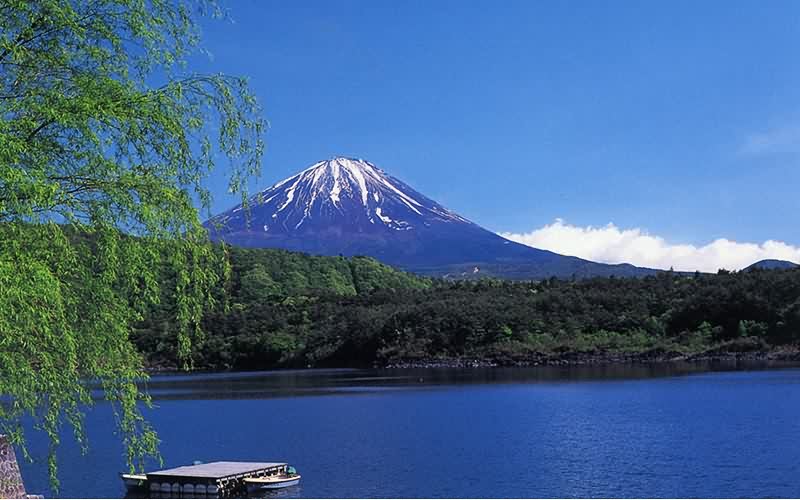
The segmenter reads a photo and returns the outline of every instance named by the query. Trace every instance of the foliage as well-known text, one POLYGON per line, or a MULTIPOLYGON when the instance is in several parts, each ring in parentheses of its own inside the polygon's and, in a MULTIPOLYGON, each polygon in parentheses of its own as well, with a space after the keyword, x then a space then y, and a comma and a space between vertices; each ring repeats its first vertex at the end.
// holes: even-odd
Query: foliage
POLYGON ((166 333, 178 337, 177 362, 184 364, 194 342, 201 340, 200 319, 213 300, 210 291, 224 274, 220 252, 208 245, 196 205, 208 209, 210 195, 203 183, 219 157, 230 159, 230 190, 243 192, 243 180, 260 169, 263 124, 258 106, 243 80, 222 75, 184 74, 184 60, 197 44, 196 16, 217 11, 212 2, 173 0, 0 0, 0 242, 0 392, 9 399, 0 409, 0 430, 24 447, 21 421, 27 414, 49 435, 52 445, 49 470, 55 482, 55 452, 60 427, 66 419, 82 441, 81 406, 91 400, 81 381, 97 380, 115 409, 131 469, 147 454, 156 453, 157 438, 139 413, 138 402, 147 401, 134 384, 145 377, 140 357, 129 341, 130 326, 164 296, 173 297, 173 316, 166 333), (172 269, 171 289, 165 289, 163 268, 172 269))
MULTIPOLYGON (((311 319, 317 305, 373 293, 391 293, 398 290, 423 290, 432 286, 432 280, 398 271, 367 257, 323 257, 279 250, 234 248, 229 248, 232 273, 228 288, 219 295, 231 304, 227 311, 220 308, 206 312, 204 329, 210 335, 194 352, 193 366, 202 369, 222 370, 231 369, 255 369, 276 366, 304 366, 327 360, 328 345, 321 345, 318 352, 308 344, 323 318, 311 319)), ((175 368, 178 359, 174 344, 169 342, 173 303, 166 297, 138 324, 134 339, 141 352, 145 353, 152 367, 175 368)), ((350 318, 354 328, 363 328, 360 318, 350 318)), ((169 282, 170 278, 164 277, 161 282, 169 282)))
MULTIPOLYGON (((800 342, 800 270, 772 271, 765 270, 690 276, 667 272, 644 278, 602 278, 574 281, 552 279, 540 282, 474 281, 433 281, 392 270, 369 258, 316 257, 277 250, 232 250, 231 310, 211 312, 205 318, 209 339, 198 351, 194 366, 212 370, 318 366, 363 366, 397 361, 450 357, 471 357, 510 360, 568 353, 643 353, 653 350, 692 354, 714 349, 741 351, 800 342), (248 290, 248 277, 253 274, 268 273, 271 292, 258 298, 248 290), (324 279, 331 272, 339 277, 336 285, 324 279), (298 288, 295 273, 303 277, 306 288, 298 288)), ((136 342, 153 367, 174 367, 175 352, 152 347, 166 344, 158 324, 164 320, 151 316, 137 332, 136 342)))

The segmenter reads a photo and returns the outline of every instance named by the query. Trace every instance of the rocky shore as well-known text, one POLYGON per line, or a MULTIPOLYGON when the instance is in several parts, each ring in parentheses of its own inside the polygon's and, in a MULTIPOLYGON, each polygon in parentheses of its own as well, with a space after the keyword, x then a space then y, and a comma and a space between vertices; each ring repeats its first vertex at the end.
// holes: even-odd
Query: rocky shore
POLYGON ((494 367, 568 366, 612 364, 647 363, 730 361, 753 362, 800 362, 800 346, 783 346, 779 348, 768 350, 744 351, 719 348, 692 354, 657 349, 643 352, 632 353, 616 352, 586 352, 540 353, 524 356, 451 357, 394 360, 379 366, 383 368, 471 368, 494 367))
MULTIPOLYGON (((637 352, 595 351, 571 351, 555 353, 538 353, 516 355, 506 354, 489 354, 482 356, 468 356, 452 357, 442 356, 406 359, 397 358, 386 361, 345 366, 336 366, 336 368, 435 368, 468 368, 511 367, 605 365, 614 364, 696 362, 773 362, 800 363, 800 345, 791 345, 763 348, 763 344, 749 342, 734 342, 703 351, 690 353, 660 349, 637 352)), ((173 364, 162 363, 148 365, 147 370, 150 374, 169 373, 185 373, 173 364)), ((266 370, 294 368, 317 368, 313 366, 293 366, 266 366, 259 369, 266 370)), ((195 373, 216 373, 236 370, 194 369, 195 373)))

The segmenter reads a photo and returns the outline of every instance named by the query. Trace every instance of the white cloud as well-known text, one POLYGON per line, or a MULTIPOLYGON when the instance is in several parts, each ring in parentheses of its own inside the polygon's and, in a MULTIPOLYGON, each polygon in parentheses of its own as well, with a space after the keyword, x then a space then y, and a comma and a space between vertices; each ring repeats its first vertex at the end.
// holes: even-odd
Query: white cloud
POLYGON ((779 259, 800 263, 800 248, 779 241, 769 240, 762 243, 742 243, 725 239, 718 239, 702 246, 670 243, 660 237, 649 234, 641 229, 621 229, 611 223, 601 227, 581 227, 570 225, 558 218, 553 223, 527 233, 499 233, 505 238, 534 247, 605 263, 628 263, 638 266, 665 269, 672 267, 676 270, 714 272, 722 268, 736 271, 762 259, 779 259))

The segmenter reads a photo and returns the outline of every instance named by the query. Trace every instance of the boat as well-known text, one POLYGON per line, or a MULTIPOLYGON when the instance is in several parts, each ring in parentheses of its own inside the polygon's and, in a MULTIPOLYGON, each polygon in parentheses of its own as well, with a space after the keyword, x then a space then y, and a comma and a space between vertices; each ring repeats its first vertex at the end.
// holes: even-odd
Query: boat
POLYGON ((125 486, 128 491, 133 491, 145 488, 147 478, 145 475, 141 474, 120 473, 120 478, 122 479, 125 486))
POLYGON ((277 474, 258 477, 246 478, 244 481, 247 486, 248 494, 262 490, 271 490, 289 487, 299 484, 301 477, 292 466, 290 466, 277 474))
POLYGON ((119 473, 128 492, 138 495, 143 490, 149 490, 151 496, 177 495, 186 497, 201 496, 212 497, 218 495, 222 497, 239 496, 247 491, 252 492, 284 488, 299 484, 300 478, 295 469, 284 462, 242 462, 219 461, 208 463, 197 462, 189 466, 182 466, 140 474, 119 473))

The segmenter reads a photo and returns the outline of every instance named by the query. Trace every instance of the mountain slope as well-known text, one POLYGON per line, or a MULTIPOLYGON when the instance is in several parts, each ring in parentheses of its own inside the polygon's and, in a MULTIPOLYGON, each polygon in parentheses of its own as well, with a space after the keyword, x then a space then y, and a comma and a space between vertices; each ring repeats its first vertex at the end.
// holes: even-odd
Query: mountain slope
POLYGON ((753 269, 791 269, 795 268, 800 267, 798 264, 788 261, 784 260, 770 259, 766 259, 754 263, 744 269, 745 271, 753 269))
POLYGON ((324 255, 367 255, 403 269, 435 276, 493 276, 516 279, 556 277, 629 276, 651 274, 655 271, 627 265, 605 265, 529 247, 508 240, 477 225, 440 205, 367 161, 347 158, 334 158, 316 163, 305 170, 251 197, 247 208, 238 205, 206 222, 213 238, 238 246, 279 248, 324 255))

